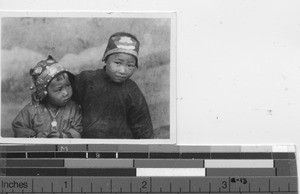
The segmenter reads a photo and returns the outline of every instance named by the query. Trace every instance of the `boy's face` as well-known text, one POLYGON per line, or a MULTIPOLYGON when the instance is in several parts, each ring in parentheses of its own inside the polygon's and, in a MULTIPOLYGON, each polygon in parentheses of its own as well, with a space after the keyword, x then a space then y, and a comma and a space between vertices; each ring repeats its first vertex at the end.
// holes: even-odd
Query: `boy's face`
POLYGON ((121 53, 116 53, 109 56, 106 62, 106 72, 108 75, 114 82, 121 83, 123 82, 132 76, 136 68, 136 58, 133 56, 129 54, 121 53))
POLYGON ((72 93, 72 89, 67 73, 63 73, 54 78, 50 83, 47 89, 48 94, 47 99, 49 103, 55 106, 63 106, 71 99, 72 93))

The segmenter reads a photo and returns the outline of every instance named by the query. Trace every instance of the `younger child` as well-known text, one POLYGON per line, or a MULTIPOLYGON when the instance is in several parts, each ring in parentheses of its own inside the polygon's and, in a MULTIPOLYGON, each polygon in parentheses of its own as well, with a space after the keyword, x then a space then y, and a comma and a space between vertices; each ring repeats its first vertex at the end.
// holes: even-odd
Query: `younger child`
POLYGON ((135 82, 130 79, 134 72, 138 66, 138 60, 139 42, 136 37, 128 33, 120 32, 112 35, 109 39, 107 47, 104 53, 103 60, 106 64, 105 68, 92 71, 84 71, 75 76, 75 86, 77 99, 82 108, 83 116, 82 122, 84 130, 82 137, 89 138, 139 139, 144 138, 153 138, 153 127, 148 107, 145 99, 141 91, 135 82))
POLYGON ((34 83, 36 91, 32 95, 32 102, 27 105, 23 108, 12 122, 12 126, 15 136, 16 137, 60 138, 80 138, 83 129, 81 122, 82 117, 79 106, 71 100, 72 94, 72 89, 70 79, 74 76, 66 70, 50 56, 45 60, 40 61, 34 68, 30 70, 30 74, 34 83))

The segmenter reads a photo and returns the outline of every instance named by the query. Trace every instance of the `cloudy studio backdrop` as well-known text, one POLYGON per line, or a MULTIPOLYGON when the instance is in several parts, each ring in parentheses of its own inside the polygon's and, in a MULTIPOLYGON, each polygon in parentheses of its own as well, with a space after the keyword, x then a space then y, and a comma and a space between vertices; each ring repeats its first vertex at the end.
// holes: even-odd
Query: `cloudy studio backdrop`
POLYGON ((1 137, 13 137, 13 132, 11 128, 11 122, 17 114, 24 106, 30 102, 32 90, 29 89, 32 84, 29 74, 29 69, 35 66, 38 61, 45 59, 48 55, 52 55, 56 60, 63 62, 68 70, 74 74, 77 74, 84 70, 93 70, 101 68, 105 65, 101 60, 109 37, 113 33, 121 31, 132 33, 138 38, 141 44, 139 58, 139 67, 131 79, 135 81, 143 92, 149 107, 154 127, 155 139, 170 139, 170 78, 171 44, 171 17, 156 17, 149 17, 149 15, 137 14, 132 15, 128 14, 104 14, 104 17, 95 16, 83 17, 79 14, 74 17, 65 17, 61 14, 51 16, 35 14, 34 17, 30 15, 26 16, 2 17, 1 24, 1 117, 1 137))

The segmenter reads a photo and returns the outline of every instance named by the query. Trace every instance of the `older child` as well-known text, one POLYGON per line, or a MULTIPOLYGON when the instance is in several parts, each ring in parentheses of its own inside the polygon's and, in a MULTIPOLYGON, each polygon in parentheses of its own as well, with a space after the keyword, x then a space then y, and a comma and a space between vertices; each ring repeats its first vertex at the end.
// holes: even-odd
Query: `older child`
POLYGON ((76 103, 71 100, 72 94, 72 89, 70 81, 73 75, 66 70, 49 55, 48 59, 40 61, 34 68, 30 70, 30 74, 34 83, 36 90, 32 95, 32 102, 27 105, 23 108, 12 122, 12 127, 16 138, 17 137, 31 137, 54 138, 81 138, 82 128, 81 120, 82 118, 80 108, 76 103))
POLYGON ((109 39, 107 47, 104 53, 103 60, 106 64, 103 69, 99 69, 94 71, 85 71, 75 76, 75 86, 77 99, 82 108, 83 113, 83 117, 82 121, 84 130, 83 137, 90 138, 117 138, 115 139, 126 138, 128 139, 133 138, 137 139, 144 138, 153 138, 153 128, 148 106, 142 93, 136 83, 129 78, 131 77, 138 66, 138 60, 139 42, 136 37, 128 33, 120 32, 112 35, 109 39))

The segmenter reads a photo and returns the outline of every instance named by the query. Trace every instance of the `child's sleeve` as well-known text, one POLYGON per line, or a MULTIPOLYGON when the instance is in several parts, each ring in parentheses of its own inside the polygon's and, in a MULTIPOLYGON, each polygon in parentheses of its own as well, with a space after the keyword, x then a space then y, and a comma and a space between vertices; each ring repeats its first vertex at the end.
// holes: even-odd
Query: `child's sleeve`
POLYGON ((153 127, 149 110, 145 98, 140 90, 137 85, 135 86, 131 94, 131 104, 128 110, 128 122, 131 129, 135 138, 140 139, 149 138, 153 138, 154 134, 153 133, 153 127))
POLYGON ((21 110, 15 118, 12 123, 12 128, 14 132, 14 136, 17 137, 23 137, 25 138, 30 137, 34 137, 36 136, 36 132, 32 129, 31 116, 29 104, 21 110))
POLYGON ((68 137, 73 138, 81 138, 81 134, 83 130, 82 123, 82 116, 80 106, 74 103, 72 110, 73 111, 71 121, 71 127, 68 131, 67 133, 68 137))
POLYGON ((73 93, 72 98, 74 101, 81 105, 83 100, 81 95, 85 93, 86 85, 85 83, 88 76, 87 76, 85 72, 81 72, 80 74, 74 76, 72 83, 71 81, 72 85, 73 93))

